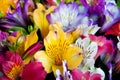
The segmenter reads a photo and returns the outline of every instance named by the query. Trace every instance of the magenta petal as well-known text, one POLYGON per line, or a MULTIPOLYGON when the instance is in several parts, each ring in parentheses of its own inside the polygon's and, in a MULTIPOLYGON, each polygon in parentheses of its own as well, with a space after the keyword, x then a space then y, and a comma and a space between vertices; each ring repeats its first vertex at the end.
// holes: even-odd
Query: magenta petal
POLYGON ((15 53, 10 57, 10 61, 14 62, 16 65, 21 65, 22 67, 23 63, 22 59, 19 54, 15 53))
POLYGON ((98 49, 98 51, 95 57, 94 56, 95 60, 99 57, 97 56, 100 56, 101 54, 105 54, 106 53, 110 55, 114 52, 114 49, 111 41, 109 40, 105 42, 103 46, 99 46, 98 49))
POLYGON ((90 80, 101 80, 101 75, 99 74, 93 74, 90 78, 90 80))
POLYGON ((0 76, 0 80, 12 80, 10 79, 5 76, 0 76))
POLYGON ((25 66, 22 73, 22 80, 45 80, 45 78, 47 74, 42 65, 40 62, 31 62, 31 63, 25 66))
POLYGON ((24 58, 25 58, 30 55, 35 54, 38 50, 42 49, 43 45, 43 43, 41 42, 39 42, 37 43, 32 46, 27 50, 25 55, 24 58))
POLYGON ((73 80, 82 80, 82 77, 83 73, 78 69, 74 69, 74 71, 73 69, 71 73, 73 80))
POLYGON ((90 71, 86 71, 83 75, 84 79, 86 80, 90 80, 90 73, 91 75, 90 71))

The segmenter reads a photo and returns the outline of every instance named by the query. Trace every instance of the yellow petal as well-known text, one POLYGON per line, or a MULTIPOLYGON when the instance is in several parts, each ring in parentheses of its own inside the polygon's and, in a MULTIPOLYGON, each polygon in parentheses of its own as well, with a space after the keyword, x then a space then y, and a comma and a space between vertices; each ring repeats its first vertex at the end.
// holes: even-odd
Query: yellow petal
POLYGON ((73 36, 73 41, 74 41, 80 36, 81 30, 79 29, 74 30, 76 31, 71 32, 72 38, 73 36))
POLYGON ((12 36, 10 36, 6 39, 12 43, 16 44, 17 41, 20 36, 21 36, 22 32, 21 30, 19 31, 17 31, 16 37, 12 36))
POLYGON ((25 45, 24 47, 25 42, 23 41, 18 47, 16 51, 16 52, 20 54, 20 55, 22 58, 25 51, 24 49, 25 45))
POLYGON ((46 18, 46 14, 45 11, 41 11, 40 9, 36 9, 33 14, 33 19, 35 23, 35 25, 39 27, 43 38, 47 35, 49 30, 48 29, 49 24, 46 18))
POLYGON ((28 64, 31 60, 33 58, 33 54, 31 55, 30 55, 26 58, 24 60, 24 64, 28 64))
POLYGON ((38 37, 36 31, 36 30, 33 31, 29 34, 31 35, 26 36, 26 38, 24 50, 26 51, 27 49, 38 41, 38 37))
POLYGON ((10 8, 11 0, 0 0, 0 12, 1 12, 5 15, 10 8))
POLYGON ((53 12, 56 7, 57 6, 51 6, 46 12, 46 14, 48 14, 52 12, 52 10, 53 12))
POLYGON ((37 51, 39 52, 35 53, 34 58, 38 61, 42 62, 42 64, 47 72, 48 73, 52 72, 52 66, 54 63, 54 61, 50 58, 48 57, 44 51, 37 51))
POLYGON ((41 3, 37 3, 37 9, 38 7, 41 11, 44 10, 45 10, 44 4, 43 6, 41 3))
POLYGON ((66 60, 68 67, 68 69, 72 70, 80 65, 80 64, 82 60, 82 55, 81 54, 82 50, 79 48, 73 45, 71 45, 67 51, 67 52, 63 54, 63 60, 66 60))

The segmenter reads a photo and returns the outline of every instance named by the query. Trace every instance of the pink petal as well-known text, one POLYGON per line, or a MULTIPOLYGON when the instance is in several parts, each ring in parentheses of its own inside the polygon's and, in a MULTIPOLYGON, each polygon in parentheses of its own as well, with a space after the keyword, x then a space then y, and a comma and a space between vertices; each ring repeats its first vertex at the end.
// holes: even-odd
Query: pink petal
POLYGON ((73 80, 82 80, 82 77, 83 73, 78 69, 74 69, 74 71, 73 69, 71 73, 73 80))
POLYGON ((93 74, 90 78, 90 80, 101 80, 101 75, 99 74, 93 74))
POLYGON ((40 62, 31 62, 31 63, 25 66, 22 73, 22 80, 45 80, 45 78, 47 74, 42 65, 40 62))
POLYGON ((90 71, 88 71, 84 73, 83 76, 85 80, 89 80, 91 72, 90 74, 90 71))
POLYGON ((41 42, 39 42, 35 44, 28 49, 24 57, 25 58, 30 55, 35 54, 38 50, 42 49, 43 45, 43 43, 41 42))
POLYGON ((2 65, 3 71, 6 75, 7 76, 14 66, 15 64, 14 63, 9 61, 5 61, 2 65))
POLYGON ((10 57, 10 61, 16 63, 14 64, 22 66, 23 64, 23 62, 19 54, 15 53, 10 57))
POLYGON ((114 52, 114 50, 112 42, 109 40, 105 42, 103 46, 98 46, 98 51, 95 57, 94 58, 95 60, 102 54, 106 53, 110 55, 114 52))
POLYGON ((0 76, 0 80, 12 80, 10 79, 5 76, 0 76))

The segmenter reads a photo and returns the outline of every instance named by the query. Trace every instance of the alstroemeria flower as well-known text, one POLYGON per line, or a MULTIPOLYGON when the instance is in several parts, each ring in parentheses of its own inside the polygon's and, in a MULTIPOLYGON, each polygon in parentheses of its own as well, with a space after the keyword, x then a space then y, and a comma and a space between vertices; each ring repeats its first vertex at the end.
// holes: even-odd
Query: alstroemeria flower
POLYGON ((95 72, 91 72, 89 71, 83 72, 78 69, 75 69, 71 71, 71 73, 73 80, 104 80, 101 76, 101 74, 95 72))
POLYGON ((38 37, 36 31, 37 30, 32 31, 29 35, 24 36, 20 36, 22 35, 22 32, 20 31, 18 31, 16 36, 9 36, 8 38, 9 42, 13 43, 15 43, 11 45, 15 45, 14 46, 13 47, 14 50, 14 47, 15 46, 15 50, 14 51, 19 53, 24 60, 24 63, 28 63, 31 59, 32 57, 35 53, 36 52, 40 49, 42 48, 43 44, 40 42, 36 42, 38 41, 38 37))
POLYGON ((9 12, 7 13, 6 17, 0 20, 0 26, 4 28, 11 28, 15 26, 18 26, 26 28, 28 27, 29 20, 28 13, 28 0, 24 0, 24 2, 23 0, 24 4, 21 3, 21 0, 18 1, 20 2, 17 2, 17 6, 14 11, 13 13, 9 12))
POLYGON ((35 25, 39 27, 43 38, 48 34, 49 30, 49 27, 48 29, 49 25, 49 24, 46 18, 46 15, 53 11, 55 7, 56 6, 51 6, 47 11, 46 8, 40 3, 38 3, 37 6, 39 8, 35 9, 35 11, 33 13, 33 17, 35 24, 35 25))
POLYGON ((69 70, 68 72, 68 69, 66 61, 64 61, 66 60, 62 61, 63 67, 63 74, 61 74, 59 69, 56 70, 56 77, 57 75, 56 80, 72 80, 72 75, 71 75, 69 70))
POLYGON ((45 80, 45 78, 47 74, 42 65, 42 63, 38 62, 32 62, 28 64, 24 67, 24 68, 22 72, 21 79, 24 80, 45 80))
POLYGON ((120 12, 120 8, 118 8, 116 2, 115 4, 115 0, 106 0, 106 2, 105 7, 106 7, 104 12, 105 18, 106 20, 101 24, 103 24, 101 30, 101 32, 105 32, 119 21, 120 21, 120 15, 119 17, 120 12))
POLYGON ((91 41, 89 37, 84 38, 82 39, 83 38, 78 38, 75 43, 75 45, 82 49, 82 51, 83 59, 81 64, 80 67, 81 68, 83 69, 87 67, 85 66, 94 66, 95 61, 94 58, 97 53, 98 49, 98 44, 95 42, 91 41))
POLYGON ((81 30, 81 34, 79 35, 83 36, 88 37, 88 34, 93 34, 93 35, 101 28, 96 25, 92 25, 92 22, 90 25, 82 24, 77 27, 81 30))
POLYGON ((88 15, 90 18, 93 19, 94 22, 94 24, 99 23, 100 20, 103 19, 104 10, 105 10, 105 0, 80 0, 83 5, 85 7, 85 10, 87 11, 88 15), (98 19, 99 19, 99 22, 98 19), (99 19, 100 18, 100 19, 99 19))
POLYGON ((59 69, 62 74, 62 61, 65 60, 66 60, 67 66, 68 64, 68 69, 72 70, 73 69, 80 65, 80 64, 82 60, 82 56, 81 54, 82 50, 74 45, 72 45, 73 40, 71 35, 68 33, 66 33, 63 31, 60 23, 57 23, 52 25, 51 24, 49 34, 47 36, 44 40, 45 50, 46 51, 39 51, 34 55, 36 56, 34 56, 36 60, 42 62, 43 66, 44 66, 46 71, 49 73, 53 71, 54 72, 57 70, 55 69, 59 69))
POLYGON ((54 9, 54 13, 49 14, 48 13, 47 18, 50 24, 52 24, 56 22, 61 22, 63 30, 66 32, 69 32, 74 30, 77 29, 78 25, 84 22, 85 21, 83 21, 85 17, 86 19, 86 14, 80 12, 79 9, 79 5, 75 3, 72 3, 66 4, 62 2, 61 2, 59 6, 58 7, 54 9))
POLYGON ((97 43, 98 45, 98 51, 95 57, 94 56, 95 60, 99 57, 97 56, 100 56, 100 54, 107 53, 108 54, 112 54, 114 51, 113 45, 111 40, 107 40, 104 36, 98 36, 98 37, 93 35, 89 35, 89 36, 91 40, 92 41, 97 43))
POLYGON ((18 53, 15 53, 7 52, 5 58, 4 56, 4 60, 1 62, 2 66, 3 73, 10 79, 13 80, 20 76, 20 74, 23 68, 23 62, 19 54, 18 56, 18 53))

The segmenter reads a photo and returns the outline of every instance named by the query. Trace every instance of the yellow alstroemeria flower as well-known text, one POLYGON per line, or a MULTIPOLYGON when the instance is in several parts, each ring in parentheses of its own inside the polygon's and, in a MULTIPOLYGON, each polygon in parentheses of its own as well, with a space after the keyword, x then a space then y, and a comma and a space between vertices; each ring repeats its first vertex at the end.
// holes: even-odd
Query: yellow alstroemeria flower
MULTIPOLYGON (((16 52, 20 54, 21 57, 24 57, 25 56, 24 52, 25 54, 25 51, 28 51, 26 50, 38 41, 38 38, 36 30, 32 31, 29 35, 23 37, 21 36, 22 32, 23 31, 18 31, 15 38, 15 36, 10 36, 8 37, 8 41, 14 44, 15 46, 17 43, 18 41, 19 43, 19 45, 16 50, 16 52), (20 41, 21 42, 19 42, 19 41, 20 41)), ((28 56, 24 61, 25 64, 28 63, 31 59, 33 55, 32 56, 28 56)))
POLYGON ((46 71, 49 73, 53 71, 55 74, 56 69, 57 69, 61 70, 61 74, 62 72, 62 61, 65 60, 66 60, 66 61, 68 65, 68 69, 72 70, 73 69, 79 66, 82 60, 81 49, 76 46, 71 44, 73 42, 73 38, 71 34, 70 33, 66 33, 63 31, 60 23, 58 23, 50 25, 50 30, 48 34, 44 39, 45 51, 38 51, 34 56, 34 58, 38 61, 42 62, 43 66, 44 66, 46 71))
POLYGON ((35 25, 39 27, 43 38, 48 34, 49 30, 48 26, 49 26, 48 20, 46 19, 46 15, 53 11, 55 7, 56 6, 51 6, 47 11, 46 9, 42 4, 38 3, 37 6, 38 7, 33 13, 33 19, 35 23, 35 25))

